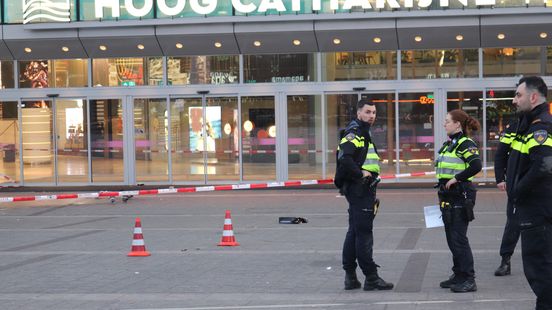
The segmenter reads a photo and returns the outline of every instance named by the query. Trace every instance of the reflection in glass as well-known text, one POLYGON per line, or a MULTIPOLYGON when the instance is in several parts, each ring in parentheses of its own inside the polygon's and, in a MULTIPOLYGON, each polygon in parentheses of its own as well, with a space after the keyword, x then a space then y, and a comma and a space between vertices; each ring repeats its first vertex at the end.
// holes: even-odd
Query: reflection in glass
POLYGON ((88 136, 86 110, 86 102, 82 99, 58 99, 56 102, 56 128, 58 140, 57 143, 57 159, 58 183, 84 182, 88 182, 88 136))
POLYGON ((238 56, 229 55, 231 56, 199 56, 177 57, 168 57, 167 63, 168 85, 174 85, 201 84, 234 84, 239 83, 239 60, 238 56))
POLYGON ((97 87, 104 86, 130 86, 153 85, 160 85, 162 82, 162 57, 152 58, 120 58, 98 59, 93 59, 92 69, 93 77, 93 86, 97 87))
MULTIPOLYGON (((470 91, 466 92, 447 92, 447 112, 456 109, 460 109, 466 112, 470 116, 478 120, 482 127, 479 131, 470 133, 470 138, 473 139, 479 148, 481 160, 483 165, 483 146, 484 148, 483 139, 483 128, 484 124, 483 119, 483 105, 482 92, 476 91, 470 91)), ((483 176, 485 172, 483 170, 475 176, 478 178, 483 176)), ((489 110, 487 110, 487 121, 489 118, 489 110)), ((488 141, 491 142, 491 135, 489 135, 488 141)), ((486 171, 488 176, 490 171, 486 171)), ((489 156, 487 160, 489 161, 489 156)), ((488 149, 489 145, 487 145, 488 149)))
POLYGON ((447 50, 409 50, 401 52, 402 79, 424 79, 447 78, 455 78, 478 77, 478 49, 451 49, 447 50))
POLYGON ((501 48, 483 48, 483 77, 507 76, 528 75, 541 75, 541 47, 521 47, 517 48, 507 47, 501 48))
POLYGON ((102 99, 100 100, 90 100, 90 129, 91 143, 92 165, 92 182, 104 183, 121 182, 124 180, 123 146, 123 127, 122 104, 120 99, 102 99))
POLYGON ((261 97, 242 97, 241 119, 242 123, 243 176, 243 180, 274 180, 276 177, 276 167, 275 120, 275 106, 274 97, 270 96, 263 96, 261 97))
POLYGON ((64 87, 88 87, 88 60, 67 59, 69 60, 53 60, 53 79, 55 87, 61 88, 64 87))
POLYGON ((54 152, 53 147, 53 132, 52 103, 49 101, 23 101, 21 110, 22 116, 22 138, 24 173, 24 181, 27 183, 48 182, 49 183, 54 182, 54 167, 53 156, 54 152))
POLYGON ((290 83, 314 81, 314 54, 278 54, 274 55, 244 55, 244 79, 245 83, 261 83, 265 82, 272 83, 278 83, 285 82, 290 83))
POLYGON ((0 104, 0 157, 0 184, 5 183, 11 183, 20 182, 19 136, 18 115, 18 103, 2 101, 0 104))
POLYGON ((321 107, 321 96, 294 95, 295 96, 287 96, 288 148, 288 173, 289 179, 320 179, 323 177, 322 164, 322 130, 321 107))
POLYGON ((53 87, 53 75, 50 74, 51 64, 52 66, 53 61, 43 60, 34 60, 30 61, 19 61, 19 88, 44 88, 53 87))
POLYGON ((135 156, 135 173, 137 182, 147 182, 168 181, 168 151, 169 147, 168 142, 168 115, 166 99, 134 99, 134 114, 135 156))
POLYGON ((7 61, 4 60, 0 61, 0 89, 10 88, 14 88, 14 65, 13 61, 7 61))
POLYGON ((170 106, 171 108, 171 135, 172 173, 174 182, 183 181, 204 181, 205 175, 205 167, 203 151, 203 143, 198 143, 198 139, 201 137, 202 129, 202 119, 203 111, 201 98, 176 98, 171 100, 170 106))
MULTIPOLYGON (((433 92, 427 93, 403 93, 399 94, 399 144, 400 164, 399 169, 400 173, 408 173, 433 170, 434 160, 434 147, 435 125, 433 121, 434 117, 433 111, 435 102, 433 92)), ((433 178, 433 176, 428 176, 425 178, 433 178)))
POLYGON ((218 98, 207 98, 206 120, 207 119, 205 131, 207 138, 207 181, 212 180, 239 180, 239 160, 238 151, 239 141, 238 108, 237 97, 222 97, 218 98))
POLYGON ((328 81, 359 80, 383 80, 396 78, 396 51, 367 51, 365 52, 347 52, 325 53, 323 57, 322 70, 322 81, 328 81))

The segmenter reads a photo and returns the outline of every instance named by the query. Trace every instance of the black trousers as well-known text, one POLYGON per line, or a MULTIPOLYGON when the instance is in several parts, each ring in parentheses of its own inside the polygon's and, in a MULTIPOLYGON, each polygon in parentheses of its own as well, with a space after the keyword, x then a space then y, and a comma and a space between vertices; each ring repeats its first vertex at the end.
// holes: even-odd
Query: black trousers
POLYGON ((524 273, 533 291, 537 297, 536 310, 552 310, 552 224, 546 224, 526 229, 521 230, 522 254, 524 273))
POLYGON ((375 190, 369 192, 364 185, 355 183, 348 186, 345 196, 349 204, 348 214, 349 212, 349 225, 344 242, 342 256, 343 269, 346 271, 356 271, 357 263, 365 276, 377 274, 377 269, 373 259, 373 228, 374 212, 373 208, 375 200, 375 190))
POLYGON ((473 256, 467 235, 467 231, 469 222, 462 216, 459 213, 464 211, 461 209, 456 209, 455 212, 458 215, 454 215, 451 223, 445 223, 445 230, 447 243, 453 257, 453 265, 452 270, 456 276, 461 280, 474 279, 475 276, 473 256))
POLYGON ((512 256, 514 252, 515 248, 520 236, 520 232, 519 223, 514 214, 513 207, 513 202, 512 204, 508 198, 507 209, 507 219, 504 230, 501 243, 500 250, 500 254, 502 257, 507 256, 512 256))

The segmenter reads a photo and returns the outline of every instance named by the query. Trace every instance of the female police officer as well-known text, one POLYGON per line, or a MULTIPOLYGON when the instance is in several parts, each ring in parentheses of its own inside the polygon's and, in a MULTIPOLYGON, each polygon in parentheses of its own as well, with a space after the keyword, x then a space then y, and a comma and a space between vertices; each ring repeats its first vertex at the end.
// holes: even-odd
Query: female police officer
POLYGON ((439 189, 438 193, 446 235, 447 242, 453 256, 453 265, 452 269, 454 273, 449 279, 440 283, 441 288, 449 288, 454 292, 470 292, 478 290, 475 281, 473 257, 467 236, 468 223, 474 219, 473 208, 475 201, 476 192, 471 180, 482 168, 478 149, 476 143, 468 137, 471 130, 479 130, 480 126, 479 122, 459 109, 449 111, 446 117, 444 127, 450 139, 440 148, 436 164, 436 173, 439 183, 439 189))

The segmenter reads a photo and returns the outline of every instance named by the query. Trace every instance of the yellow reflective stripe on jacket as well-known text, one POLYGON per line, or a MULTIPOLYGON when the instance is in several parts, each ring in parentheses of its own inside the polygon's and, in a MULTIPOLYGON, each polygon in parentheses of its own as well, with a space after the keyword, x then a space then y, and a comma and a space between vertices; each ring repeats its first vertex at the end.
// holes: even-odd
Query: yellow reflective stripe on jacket
MULTIPOLYGON (((469 163, 467 163, 460 157, 458 155, 456 151, 459 146, 464 142, 471 139, 463 137, 458 140, 457 144, 453 150, 449 151, 447 146, 439 153, 437 160, 436 171, 436 175, 437 179, 450 179, 454 178, 456 174, 460 173, 469 167, 469 163)), ((467 149, 459 153, 461 157, 467 158, 472 155, 467 149)), ((473 180, 473 177, 468 179, 469 181, 473 180)))
POLYGON ((533 133, 531 133, 526 136, 524 136, 522 141, 518 140, 514 140, 511 145, 511 148, 523 154, 529 154, 530 149, 536 146, 542 145, 552 147, 552 136, 548 133, 548 138, 541 144, 540 144, 534 139, 533 138, 533 133))
POLYGON ((345 137, 342 138, 340 142, 340 144, 347 142, 351 142, 358 148, 364 147, 365 143, 364 142, 364 137, 355 135, 355 138, 351 140, 349 140, 345 137))
POLYGON ((515 133, 507 133, 500 137, 499 142, 509 145, 511 144, 515 137, 515 133))
POLYGON ((369 143, 367 155, 362 167, 363 170, 366 170, 371 172, 380 173, 380 168, 379 164, 380 158, 378 154, 376 153, 375 148, 373 143, 369 143))

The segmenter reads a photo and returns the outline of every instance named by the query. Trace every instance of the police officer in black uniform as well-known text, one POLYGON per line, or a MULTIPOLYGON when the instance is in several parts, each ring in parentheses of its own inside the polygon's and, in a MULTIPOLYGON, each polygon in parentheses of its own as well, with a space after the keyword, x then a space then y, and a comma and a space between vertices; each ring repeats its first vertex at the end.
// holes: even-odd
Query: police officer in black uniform
POLYGON ((452 253, 453 259, 452 276, 439 284, 441 288, 449 288, 453 292, 459 293, 476 291, 474 264, 472 253, 467 235, 468 223, 474 219, 473 209, 477 192, 471 181, 476 174, 482 169, 478 148, 474 141, 468 137, 471 130, 479 130, 480 126, 479 122, 460 109, 449 111, 446 117, 444 127, 449 138, 440 150, 436 163, 436 175, 438 179, 438 194, 446 236, 448 246, 452 253))
POLYGON ((369 129, 376 119, 376 108, 373 102, 363 99, 357 103, 357 118, 350 122, 344 132, 338 148, 336 176, 335 181, 336 185, 345 196, 349 204, 349 226, 343 246, 343 267, 346 273, 345 280, 345 290, 361 288, 361 284, 357 278, 356 273, 357 261, 360 268, 366 277, 364 284, 364 290, 389 290, 393 288, 393 284, 385 281, 379 277, 376 264, 373 259, 373 222, 376 210, 376 190, 379 168, 372 171, 366 170, 374 166, 370 156, 377 156, 377 152, 371 141, 369 129), (373 152, 369 156, 371 148, 373 152))
POLYGON ((521 115, 518 128, 511 147, 507 168, 507 193, 513 204, 514 213, 520 225, 522 249, 522 257, 525 276, 537 298, 536 303, 536 310, 552 310, 552 160, 552 118, 550 104, 546 102, 547 87, 541 77, 529 76, 520 79, 513 102, 517 108, 517 112, 521 115))
MULTIPOLYGON (((504 230, 500 248, 501 262, 499 266, 495 271, 495 276, 505 276, 511 274, 511 263, 510 261, 520 236, 519 226, 513 213, 513 205, 509 199, 507 205, 507 219, 504 230)), ((505 191, 506 189, 506 168, 511 145, 517 129, 517 121, 514 121, 507 125, 505 130, 501 136, 499 142, 495 156, 494 166, 496 185, 500 190, 505 191)))

